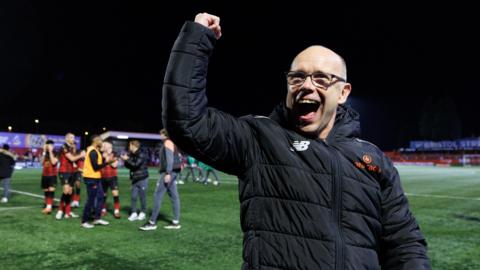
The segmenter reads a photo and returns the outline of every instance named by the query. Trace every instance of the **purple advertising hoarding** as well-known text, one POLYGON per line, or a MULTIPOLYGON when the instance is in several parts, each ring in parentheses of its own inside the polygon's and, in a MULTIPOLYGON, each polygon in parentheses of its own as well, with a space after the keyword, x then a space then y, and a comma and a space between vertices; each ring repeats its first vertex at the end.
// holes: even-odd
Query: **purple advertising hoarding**
MULTIPOLYGON (((38 134, 22 133, 0 132, 0 145, 8 144, 13 148, 42 148, 46 140, 50 140, 54 141, 56 147, 60 147, 64 143, 65 137, 64 135, 52 135, 38 134)), ((77 149, 81 148, 80 147, 80 137, 75 137, 77 149)))
POLYGON ((453 140, 435 141, 410 141, 410 148, 417 150, 437 151, 460 150, 476 150, 480 149, 480 138, 470 138, 466 139, 453 140))

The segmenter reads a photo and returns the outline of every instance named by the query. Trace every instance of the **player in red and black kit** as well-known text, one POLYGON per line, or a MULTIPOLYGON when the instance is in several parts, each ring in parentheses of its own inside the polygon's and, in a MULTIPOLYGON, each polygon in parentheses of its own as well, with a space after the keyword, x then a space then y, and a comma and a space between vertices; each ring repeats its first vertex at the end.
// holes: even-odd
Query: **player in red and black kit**
POLYGON ((85 152, 83 151, 78 154, 75 154, 75 136, 71 133, 67 133, 65 137, 65 142, 62 146, 59 156, 60 167, 59 170, 59 176, 61 184, 63 187, 63 193, 60 202, 59 208, 57 213, 55 217, 58 220, 62 219, 65 212, 65 218, 78 217, 77 215, 71 212, 71 205, 70 205, 72 196, 73 188, 75 181, 74 177, 75 169, 74 163, 78 160, 84 158, 85 152))
POLYGON ((54 142, 50 140, 47 140, 43 148, 42 161, 43 167, 41 183, 41 187, 44 192, 45 203, 45 207, 41 213, 47 214, 51 214, 54 197, 54 194, 57 183, 57 169, 58 159, 54 152, 54 142))
MULTIPOLYGON (((113 197, 114 203, 114 217, 118 219, 120 216, 120 205, 119 196, 117 171, 118 161, 114 161, 116 162, 111 163, 103 168, 101 170, 103 190, 104 192, 104 203, 102 211, 102 216, 106 215, 107 211, 107 203, 108 189, 110 189, 113 197)), ((113 147, 111 142, 105 141, 102 145, 103 158, 106 160, 111 160, 115 159, 115 155, 113 151, 113 147)))
POLYGON ((76 167, 75 165, 74 181, 75 181, 73 193, 73 200, 71 204, 72 207, 77 208, 80 206, 80 197, 81 185, 83 177, 82 174, 83 170, 84 158, 80 158, 82 159, 78 159, 75 163, 76 167))

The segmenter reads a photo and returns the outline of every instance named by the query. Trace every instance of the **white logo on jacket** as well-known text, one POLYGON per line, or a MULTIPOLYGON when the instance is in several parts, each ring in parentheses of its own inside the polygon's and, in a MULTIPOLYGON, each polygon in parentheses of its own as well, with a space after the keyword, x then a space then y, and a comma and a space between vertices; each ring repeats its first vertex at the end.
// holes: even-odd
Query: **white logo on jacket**
POLYGON ((294 141, 292 144, 296 151, 303 151, 307 150, 310 143, 310 141, 294 141))

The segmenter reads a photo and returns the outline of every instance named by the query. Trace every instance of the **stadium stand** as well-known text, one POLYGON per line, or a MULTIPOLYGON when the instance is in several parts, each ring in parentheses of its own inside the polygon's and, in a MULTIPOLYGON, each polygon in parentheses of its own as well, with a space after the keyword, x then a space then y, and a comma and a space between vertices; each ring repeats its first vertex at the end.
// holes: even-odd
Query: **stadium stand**
POLYGON ((386 152, 386 155, 390 157, 395 164, 428 166, 480 166, 480 138, 468 138, 449 141, 410 141, 410 147, 405 149, 400 149, 397 151, 386 152))

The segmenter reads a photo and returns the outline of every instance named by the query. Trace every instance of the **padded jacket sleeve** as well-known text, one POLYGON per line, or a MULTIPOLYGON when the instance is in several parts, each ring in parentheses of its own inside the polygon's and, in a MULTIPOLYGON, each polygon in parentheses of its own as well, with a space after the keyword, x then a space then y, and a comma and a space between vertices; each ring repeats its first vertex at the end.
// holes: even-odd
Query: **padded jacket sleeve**
POLYGON ((216 39, 213 31, 197 23, 186 21, 172 49, 164 80, 162 107, 162 116, 163 124, 175 144, 184 151, 202 161, 228 173, 237 175, 242 173, 250 166, 251 160, 250 156, 252 152, 249 150, 253 140, 252 130, 245 120, 236 118, 220 111, 207 107, 206 86, 206 80, 209 58, 213 50, 216 39))
POLYGON ((124 162, 125 167, 126 167, 129 169, 134 171, 140 169, 142 165, 146 162, 146 158, 144 154, 142 153, 140 149, 139 148, 139 153, 137 153, 134 155, 130 155, 130 158, 125 161, 124 162))
POLYGON ((380 251, 380 258, 382 269, 396 269, 400 270, 419 269, 431 269, 429 260, 427 256, 427 244, 414 217, 409 208, 409 205, 400 182, 400 177, 397 170, 393 165, 389 158, 384 157, 384 165, 382 175, 382 231, 380 251))

